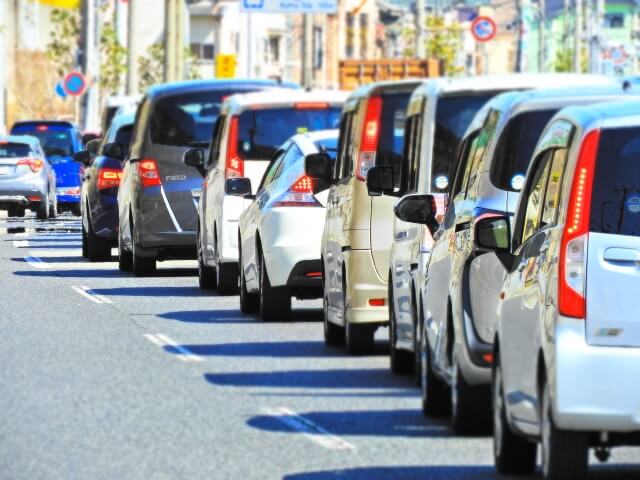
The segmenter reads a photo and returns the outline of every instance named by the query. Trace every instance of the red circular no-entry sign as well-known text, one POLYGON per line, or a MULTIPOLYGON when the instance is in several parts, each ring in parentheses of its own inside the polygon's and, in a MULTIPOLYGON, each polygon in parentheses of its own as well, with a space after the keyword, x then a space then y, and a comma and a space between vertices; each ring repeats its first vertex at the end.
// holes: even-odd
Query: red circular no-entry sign
POLYGON ((86 79, 82 73, 77 71, 74 71, 67 74, 64 78, 62 85, 64 90, 68 95, 73 96, 80 96, 85 92, 87 85, 86 79))
POLYGON ((471 25, 471 32, 477 42, 487 42, 491 40, 496 36, 497 32, 497 26, 495 22, 491 17, 485 16, 479 16, 474 19, 471 25))

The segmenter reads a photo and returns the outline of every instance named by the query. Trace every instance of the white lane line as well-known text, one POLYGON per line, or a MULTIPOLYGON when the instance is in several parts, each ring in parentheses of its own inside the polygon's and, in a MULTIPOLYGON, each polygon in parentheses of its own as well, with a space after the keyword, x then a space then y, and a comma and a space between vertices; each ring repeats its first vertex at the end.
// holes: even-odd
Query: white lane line
POLYGON ((145 339, 146 338, 157 346, 162 348, 163 347, 165 346, 164 342, 152 334, 144 334, 145 339))
POLYGON ((86 286, 71 286, 71 290, 72 289, 81 295, 95 303, 102 304, 112 304, 113 301, 107 297, 97 294, 93 290, 86 286))
POLYGON ((29 241, 27 240, 14 240, 13 243, 14 247, 22 248, 29 247, 29 241))
POLYGON ((31 251, 29 256, 24 257, 25 262, 26 262, 31 266, 35 268, 41 269, 45 269, 49 268, 49 265, 47 264, 38 257, 34 255, 33 255, 31 251))
POLYGON ((158 332, 155 336, 173 349, 181 353, 174 354, 181 359, 179 360, 194 362, 202 362, 203 358, 195 354, 186 348, 180 345, 167 336, 158 332))
POLYGON ((262 411, 266 414, 283 423, 294 430, 301 433, 310 440, 328 449, 333 450, 353 451, 357 448, 338 436, 332 434, 320 426, 308 419, 285 407, 278 407, 276 408, 263 408, 262 411))

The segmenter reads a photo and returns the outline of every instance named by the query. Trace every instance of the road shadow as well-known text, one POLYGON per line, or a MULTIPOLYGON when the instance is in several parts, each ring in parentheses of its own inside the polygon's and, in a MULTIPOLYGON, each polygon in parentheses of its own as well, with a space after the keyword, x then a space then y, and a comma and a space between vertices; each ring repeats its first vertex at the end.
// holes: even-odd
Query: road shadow
MULTIPOLYGON (((158 317, 170 320, 188 323, 217 324, 216 323, 224 324, 247 323, 256 323, 260 320, 252 316, 243 315, 239 310, 199 310, 195 311, 182 311, 168 312, 158 315, 158 317)), ((215 293, 209 293, 209 295, 215 296, 215 293)))
POLYGON ((416 396, 414 383, 412 377, 389 376, 389 370, 385 368, 361 369, 355 368, 353 369, 294 370, 265 372, 213 373, 207 373, 203 376, 207 382, 219 386, 250 387, 295 388, 332 389, 410 389, 416 396))
POLYGON ((140 286, 136 287, 95 288, 91 291, 99 295, 112 296, 152 297, 197 297, 210 296, 210 294, 202 291, 197 287, 193 287, 187 286, 183 287, 177 286, 140 286))
POLYGON ((60 270, 48 269, 23 271, 15 271, 13 275, 28 277, 43 277, 78 278, 112 278, 121 277, 122 275, 118 270, 106 269, 102 270, 98 269, 82 269, 60 270))
POLYGON ((73 243, 69 243, 67 239, 66 243, 46 245, 35 245, 19 246, 16 248, 25 249, 39 250, 50 249, 68 249, 66 250, 81 249, 81 242, 73 243))
POLYGON ((250 418, 246 423, 251 427, 270 432, 289 433, 296 433, 300 431, 292 429, 290 425, 299 423, 299 416, 326 429, 333 434, 343 436, 361 436, 425 438, 442 438, 451 437, 456 434, 450 429, 448 421, 444 420, 425 419, 419 410, 372 410, 350 411, 312 412, 303 412, 294 416, 285 414, 277 415, 263 415, 250 418))
POLYGON ((320 341, 278 341, 274 342, 225 343, 221 344, 181 345, 195 354, 202 356, 250 357, 302 358, 323 358, 328 356, 337 357, 351 357, 343 350, 333 349, 329 349, 320 341))

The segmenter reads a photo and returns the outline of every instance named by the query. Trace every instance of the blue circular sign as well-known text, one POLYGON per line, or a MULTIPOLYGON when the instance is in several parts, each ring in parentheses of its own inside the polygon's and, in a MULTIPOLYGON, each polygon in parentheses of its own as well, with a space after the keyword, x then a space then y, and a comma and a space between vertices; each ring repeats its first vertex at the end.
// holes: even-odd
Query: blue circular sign
POLYGON ((55 87, 55 92, 59 97, 63 98, 63 99, 67 97, 67 93, 65 91, 63 86, 61 82, 58 82, 55 87))
POLYGON ((86 80, 83 74, 79 72, 75 71, 66 75, 63 81, 64 90, 68 95, 75 96, 79 96, 83 94, 86 88, 86 80))
POLYGON ((497 26, 495 22, 492 18, 485 16, 479 16, 474 19, 471 25, 471 32, 475 39, 480 42, 486 42, 492 40, 495 36, 497 32, 497 26))

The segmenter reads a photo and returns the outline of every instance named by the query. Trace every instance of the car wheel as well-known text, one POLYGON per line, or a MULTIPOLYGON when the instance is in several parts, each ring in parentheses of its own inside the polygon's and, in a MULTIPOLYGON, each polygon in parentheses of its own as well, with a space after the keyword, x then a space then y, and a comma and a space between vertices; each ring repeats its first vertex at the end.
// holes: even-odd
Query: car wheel
POLYGON ((71 213, 76 216, 81 216, 82 212, 81 213, 81 208, 80 203, 76 203, 78 204, 73 204, 70 208, 71 213))
POLYGON ((545 382, 540 417, 542 424, 542 462, 543 478, 547 480, 574 479, 581 479, 586 477, 588 468, 588 433, 561 430, 554 426, 549 383, 545 382))
POLYGON ((216 278, 215 282, 217 286, 218 293, 222 295, 234 295, 238 293, 239 271, 237 263, 221 263, 219 256, 219 251, 216 239, 215 249, 216 267, 215 271, 216 273, 216 278))
POLYGON ((13 205, 15 206, 10 206, 8 210, 8 216, 11 217, 16 217, 21 218, 25 216, 25 208, 19 205, 13 205))
POLYGON ((259 315, 265 321, 283 321, 288 320, 291 314, 291 294, 288 288, 284 287, 272 287, 266 269, 263 255, 261 253, 260 257, 259 280, 259 315))
POLYGON ((323 272, 323 309, 324 337, 325 345, 330 346, 340 346, 345 344, 345 328, 329 321, 329 306, 327 294, 326 278, 323 272))
POLYGON ((428 342, 427 332, 423 329, 420 341, 419 353, 421 365, 421 387, 422 409, 424 416, 433 417, 440 417, 450 415, 450 396, 447 385, 438 378, 433 370, 431 360, 431 353, 428 342))
POLYGON ((133 266, 133 262, 132 253, 126 251, 124 247, 124 243, 121 236, 121 232, 119 230, 118 237, 118 266, 120 271, 125 272, 130 272, 133 266))
POLYGON ((198 228, 196 240, 197 244, 198 273, 199 284, 199 288, 205 290, 213 290, 217 288, 216 280, 217 280, 215 268, 210 267, 205 264, 200 237, 200 229, 198 228))
POLYGON ((47 193, 47 196, 43 199, 38 207, 37 206, 36 213, 36 218, 40 220, 44 220, 48 219, 49 213, 49 197, 47 193))
POLYGON ((451 419, 452 427, 457 434, 484 434, 490 432, 492 424, 491 418, 491 390, 490 385, 472 386, 468 384, 464 378, 459 366, 458 355, 454 346, 452 358, 452 380, 450 392, 451 394, 451 419))
POLYGON ((132 226, 132 270, 135 276, 143 276, 153 274, 156 270, 156 261, 155 257, 144 257, 139 255, 136 251, 137 250, 136 245, 135 234, 132 226))
POLYGON ((106 261, 111 259, 111 239, 97 236, 93 228, 91 220, 87 219, 88 226, 89 228, 86 236, 87 238, 86 242, 87 246, 87 256, 90 261, 106 261))
POLYGON ((260 298, 259 294, 255 293, 249 293, 247 289, 245 276, 244 275, 244 270, 242 261, 241 252, 240 253, 240 268, 239 266, 240 274, 240 309, 242 313, 249 314, 253 314, 258 313, 260 306, 260 298))
POLYGON ((494 458, 496 469, 502 475, 525 475, 533 473, 536 467, 537 444, 513 433, 507 420, 501 368, 498 362, 493 367, 493 430, 494 458))
POLYGON ((391 283, 389 283, 388 307, 389 309, 389 327, 390 363, 391 371, 396 374, 409 374, 414 372, 414 356, 412 352, 396 348, 397 338, 397 327, 393 297, 393 292, 391 287, 391 283))
POLYGON ((82 233, 81 237, 82 245, 82 257, 87 259, 88 255, 87 234, 84 228, 84 225, 82 225, 82 233))
POLYGON ((55 194, 51 200, 50 198, 49 209, 49 217, 51 218, 55 218, 58 216, 57 201, 55 194))

